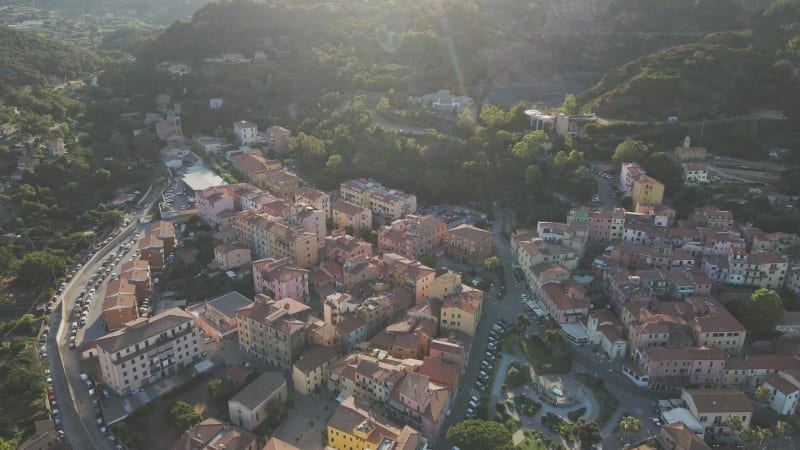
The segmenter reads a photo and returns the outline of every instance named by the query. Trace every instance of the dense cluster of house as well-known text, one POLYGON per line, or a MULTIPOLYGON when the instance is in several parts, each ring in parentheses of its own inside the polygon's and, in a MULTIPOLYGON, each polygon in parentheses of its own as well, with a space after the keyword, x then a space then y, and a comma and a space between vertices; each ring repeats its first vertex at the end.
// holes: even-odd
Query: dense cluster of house
MULTIPOLYGON (((789 288, 800 294, 800 268, 790 268, 800 240, 796 234, 764 232, 756 228, 735 224, 732 213, 708 206, 695 209, 685 221, 676 222, 674 211, 666 205, 636 202, 637 212, 580 207, 570 211, 564 223, 539 222, 536 230, 517 230, 511 237, 512 254, 535 298, 533 306, 559 324, 573 342, 599 344, 610 358, 626 358, 624 374, 638 386, 666 390, 685 388, 739 388, 764 384, 772 390, 771 408, 783 414, 796 412, 800 395, 800 363, 792 353, 742 355, 747 331, 712 292, 712 286, 741 286, 776 289, 789 288), (579 262, 593 241, 606 246, 591 263, 594 278, 572 276, 579 262), (590 308, 587 290, 591 282, 603 290, 610 302, 609 308, 590 308)), ((620 186, 627 191, 636 193, 639 183, 649 184, 636 165, 622 164, 620 186)), ((798 334, 791 312, 777 327, 789 336, 798 334)))

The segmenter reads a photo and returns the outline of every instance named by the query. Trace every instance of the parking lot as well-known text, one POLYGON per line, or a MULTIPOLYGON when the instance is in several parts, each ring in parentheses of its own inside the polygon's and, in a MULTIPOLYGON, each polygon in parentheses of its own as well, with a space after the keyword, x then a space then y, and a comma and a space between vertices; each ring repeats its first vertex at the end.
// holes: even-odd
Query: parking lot
POLYGON ((195 200, 194 193, 183 185, 179 178, 175 178, 166 189, 158 206, 163 213, 176 213, 187 212, 195 208, 195 200))
POLYGON ((478 211, 463 206, 445 205, 434 205, 430 207, 420 209, 416 212, 420 215, 432 215, 438 218, 447 224, 449 229, 462 224, 474 225, 477 221, 487 221, 487 215, 478 211))

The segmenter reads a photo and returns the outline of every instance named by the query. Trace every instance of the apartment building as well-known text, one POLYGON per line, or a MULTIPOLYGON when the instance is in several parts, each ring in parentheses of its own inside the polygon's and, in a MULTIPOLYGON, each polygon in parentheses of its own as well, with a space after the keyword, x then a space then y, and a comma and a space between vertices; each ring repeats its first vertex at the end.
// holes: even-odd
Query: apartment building
POLYGON ((378 231, 378 251, 383 252, 397 253, 411 259, 419 259, 426 255, 431 254, 444 244, 447 232, 447 225, 436 217, 428 215, 418 216, 409 214, 403 218, 395 220, 391 224, 380 227, 378 231))
POLYGON ((296 204, 292 206, 292 212, 287 221, 291 224, 301 227, 305 231, 311 233, 316 234, 319 242, 324 243, 327 236, 327 221, 324 212, 308 205, 302 204, 296 204))
POLYGON ((233 450, 259 450, 257 436, 238 427, 227 424, 213 418, 207 418, 183 433, 177 443, 170 450, 220 450, 223 448, 233 450))
POLYGON ((234 211, 235 207, 233 197, 226 192, 225 186, 216 186, 195 193, 197 214, 205 223, 212 227, 216 227, 220 225, 220 218, 221 214, 227 211, 234 211))
POLYGON ((300 267, 291 264, 289 258, 267 258, 252 262, 252 267, 255 291, 278 299, 289 298, 308 303, 309 295, 309 271, 300 267))
POLYGON ((264 256, 270 256, 277 259, 284 258, 288 258, 298 266, 303 267, 319 264, 319 238, 317 234, 307 232, 299 227, 290 225, 280 221, 272 221, 266 229, 266 236, 268 240, 268 245, 263 247, 269 248, 269 254, 264 256))
POLYGON ((397 388, 393 390, 389 404, 388 415, 399 422, 419 429, 424 437, 433 443, 437 437, 449 410, 451 398, 450 393, 447 387, 431 381, 429 377, 412 371, 405 377, 397 388))
POLYGON ((352 228, 355 233, 363 229, 372 230, 372 211, 367 208, 343 200, 339 200, 332 205, 331 210, 333 225, 336 228, 344 229, 348 227, 352 228))
POLYGON ((106 327, 109 331, 114 331, 123 328, 127 322, 131 322, 139 318, 136 297, 133 295, 118 295, 105 298, 103 302, 103 316, 105 321, 106 327))
POLYGON ((571 248, 581 254, 584 252, 589 240, 589 228, 588 224, 575 222, 571 223, 543 222, 541 221, 537 223, 537 229, 538 237, 547 242, 558 244, 571 248))
POLYGON ((633 162, 622 162, 621 167, 619 181, 619 187, 622 192, 626 194, 632 194, 634 177, 640 175, 644 175, 645 173, 644 169, 637 163, 633 162))
POLYGON ((336 358, 336 353, 331 351, 329 347, 316 344, 310 344, 306 350, 302 353, 292 367, 292 382, 294 390, 303 395, 311 395, 327 384, 329 374, 328 369, 329 364, 336 358))
POLYGON ((340 195, 343 200, 370 210, 375 214, 393 219, 397 219, 406 214, 411 214, 415 212, 417 207, 417 200, 415 195, 406 194, 401 191, 386 188, 374 180, 361 178, 343 182, 340 186, 340 195))
POLYGON ((242 120, 243 121, 234 122, 233 127, 234 134, 239 142, 240 145, 248 145, 258 142, 258 130, 256 125, 251 122, 242 120))
POLYGON ((310 205, 324 213, 326 218, 331 217, 331 205, 330 196, 325 192, 309 187, 301 187, 295 191, 294 199, 295 203, 301 203, 310 205))
POLYGON ((289 149, 289 143, 291 136, 290 130, 280 126, 273 125, 267 128, 266 133, 267 144, 279 153, 286 153, 289 149))
POLYGON ((463 286, 460 292, 454 293, 443 298, 441 306, 439 323, 443 330, 457 330, 471 336, 475 336, 481 317, 484 292, 463 286))
POLYGON ((196 326, 208 336, 217 342, 221 342, 226 340, 233 341, 237 341, 237 321, 236 310, 248 306, 254 302, 236 291, 232 291, 209 300, 194 304, 186 308, 186 311, 194 317, 196 326))
POLYGON ((751 400, 743 391, 735 389, 684 389, 681 396, 691 414, 705 429, 706 435, 720 435, 732 432, 727 425, 727 416, 738 416, 741 420, 742 427, 750 427, 753 414, 755 409, 751 400))
POLYGON ((781 255, 787 258, 796 253, 800 246, 800 236, 794 233, 788 233, 777 232, 773 233, 766 233, 758 236, 754 236, 752 242, 752 251, 770 251, 781 255))
POLYGON ((634 363, 624 365, 623 373, 637 385, 654 389, 663 389, 670 390, 676 387, 691 386, 713 386, 722 384, 725 362, 724 352, 720 348, 697 347, 673 348, 657 346, 633 350, 634 363))
POLYGON ((120 267, 119 278, 126 279, 128 283, 134 286, 136 298, 140 300, 148 297, 152 289, 151 274, 149 265, 146 261, 140 260, 124 262, 120 267))
POLYGON ((690 225, 694 227, 706 227, 723 230, 731 230, 734 226, 734 220, 733 213, 730 211, 721 210, 712 206, 703 206, 695 209, 689 216, 688 220, 690 225))
POLYGON ((223 243, 214 247, 214 263, 221 269, 226 271, 243 265, 251 262, 251 252, 250 247, 240 243, 223 243))
POLYGON ((254 303, 236 310, 237 326, 240 347, 252 355, 283 369, 289 370, 307 346, 307 335, 306 330, 309 325, 306 320, 310 308, 301 302, 288 298, 275 301, 264 295, 257 295, 254 303))
POLYGON ((369 406, 351 397, 341 402, 327 424, 327 446, 335 450, 355 450, 416 449, 428 448, 427 440, 417 431, 408 426, 400 427, 382 416, 372 413, 369 406))
POLYGON ((541 300, 547 310, 548 314, 559 324, 576 323, 588 315, 589 304, 584 290, 578 286, 575 282, 569 280, 562 283, 556 282, 544 283, 539 291, 541 300))
POLYGON ((329 364, 328 390, 339 393, 343 397, 350 395, 366 402, 388 403, 393 389, 398 385, 405 375, 418 369, 422 361, 395 358, 379 351, 374 351, 370 354, 354 353, 344 356, 329 364))
POLYGON ((302 184, 300 178, 293 172, 286 170, 279 169, 268 172, 265 177, 264 187, 274 196, 288 201, 293 201, 295 194, 302 184))
POLYGON ((579 260, 580 254, 577 250, 563 245, 545 241, 539 238, 533 238, 532 240, 520 242, 517 248, 516 260, 529 283, 538 275, 534 273, 534 268, 541 269, 541 264, 556 264, 570 271, 575 270, 579 260))
POLYGON ((635 206, 649 204, 659 204, 663 202, 664 189, 664 185, 660 182, 649 176, 642 174, 633 176, 633 184, 631 194, 635 206))
POLYGON ((282 169, 280 161, 272 160, 267 160, 256 151, 249 152, 240 152, 232 155, 230 158, 232 165, 237 170, 246 178, 248 182, 260 188, 267 188, 268 178, 272 172, 282 169))
POLYGON ((95 341, 104 384, 118 394, 125 396, 134 390, 155 382, 174 374, 180 369, 189 365, 198 360, 200 349, 193 316, 177 308, 173 308, 149 318, 140 318, 126 324, 123 328, 101 337, 95 341))
POLYGON ((400 255, 392 253, 385 253, 381 259, 373 258, 375 265, 379 268, 378 276, 383 275, 384 279, 396 287, 400 287, 412 294, 415 303, 420 301, 428 297, 430 287, 436 276, 435 269, 426 266, 418 261, 405 258, 400 255))
POLYGON ((728 258, 728 276, 727 283, 735 285, 744 285, 760 288, 779 289, 784 286, 788 277, 789 265, 786 259, 777 253, 766 251, 755 251, 749 254, 738 248, 732 248, 728 258))
POLYGON ((493 254, 493 238, 491 232, 467 224, 463 224, 447 230, 445 241, 445 251, 448 256, 464 261, 468 261, 474 263, 480 263, 493 254))
POLYGON ((325 259, 342 265, 348 260, 355 257, 360 256, 368 258, 372 258, 372 245, 360 238, 357 238, 346 234, 345 230, 340 228, 332 231, 330 235, 325 237, 325 259))
POLYGON ((770 389, 769 405, 772 410, 783 416, 791 416, 797 413, 800 402, 800 369, 790 369, 768 377, 763 381, 763 385, 770 389))
POLYGON ((708 166, 704 163, 694 162, 687 162, 682 164, 683 174, 683 180, 685 184, 690 185, 704 184, 710 182, 708 166))

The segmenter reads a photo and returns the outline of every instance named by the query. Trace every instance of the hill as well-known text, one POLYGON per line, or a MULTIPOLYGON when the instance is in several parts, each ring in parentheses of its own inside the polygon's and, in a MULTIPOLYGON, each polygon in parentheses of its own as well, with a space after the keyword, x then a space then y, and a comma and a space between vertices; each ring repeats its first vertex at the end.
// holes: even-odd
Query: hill
POLYGON ((103 61, 99 56, 87 50, 54 40, 44 38, 32 32, 17 30, 4 26, 0 26, 0 61, 3 61, 3 66, 0 70, 0 88, 15 88, 25 85, 43 84, 49 76, 72 79, 82 72, 90 72, 99 69, 103 61))
POLYGON ((706 35, 697 42, 661 49, 621 65, 607 72, 596 85, 579 95, 578 100, 585 108, 610 117, 637 120, 663 120, 670 115, 676 115, 683 119, 695 119, 727 117, 750 113, 762 109, 783 109, 788 115, 793 116, 795 107, 787 101, 787 93, 800 93, 800 82, 793 68, 800 60, 800 1, 793 0, 777 3, 752 16, 747 28, 719 32, 706 35))

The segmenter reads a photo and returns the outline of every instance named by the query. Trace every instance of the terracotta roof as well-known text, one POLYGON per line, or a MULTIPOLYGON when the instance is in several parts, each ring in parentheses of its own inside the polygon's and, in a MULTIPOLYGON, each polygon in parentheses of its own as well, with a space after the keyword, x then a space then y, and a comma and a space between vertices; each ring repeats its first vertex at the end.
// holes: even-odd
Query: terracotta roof
POLYGON ((461 224, 447 231, 447 235, 453 235, 475 242, 487 239, 491 239, 492 235, 490 231, 485 230, 466 224, 461 224))
POLYGON ((301 450, 300 448, 279 439, 275 437, 271 437, 266 443, 264 447, 260 450, 301 450))
POLYGON ((245 367, 243 364, 235 364, 228 368, 225 374, 225 377, 239 383, 243 383, 254 371, 254 369, 245 367))
POLYGON ((360 206, 347 202, 343 200, 337 200, 331 207, 332 211, 338 211, 350 216, 358 215, 363 213, 369 211, 369 210, 360 206))
POLYGON ((429 377, 415 372, 411 372, 405 376, 405 377, 398 388, 398 392, 418 403, 425 404, 428 399, 428 386, 430 379, 429 377))
POLYGON ((193 324, 194 320, 194 316, 178 308, 172 308, 168 310, 149 318, 140 318, 126 324, 124 328, 110 333, 97 339, 97 346, 109 353, 114 353, 149 338, 155 337, 168 330, 180 325, 188 322, 193 324))
POLYGON ((294 363, 294 367, 304 373, 308 373, 316 369, 325 363, 330 361, 337 356, 336 354, 331 348, 315 344, 311 344, 300 356, 298 360, 294 363))
POLYGON ((706 413, 735 412, 754 412, 754 407, 752 402, 746 394, 740 390, 736 389, 685 389, 684 394, 692 399, 699 414, 706 413))
POLYGON ((785 395, 789 396, 788 395, 796 391, 800 390, 800 388, 793 383, 779 375, 773 374, 766 378, 763 382, 771 386, 785 395))
POLYGON ((668 435, 677 445, 676 450, 711 450, 711 447, 709 446, 682 422, 678 422, 671 424, 665 424, 660 427, 663 433, 668 435))
POLYGON ((647 347, 642 350, 651 362, 655 361, 710 360, 724 360, 724 352, 720 349, 716 347, 701 347, 679 348, 655 347, 647 347))

